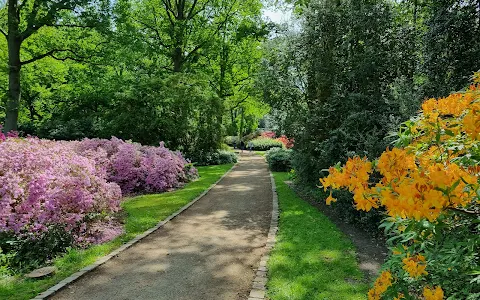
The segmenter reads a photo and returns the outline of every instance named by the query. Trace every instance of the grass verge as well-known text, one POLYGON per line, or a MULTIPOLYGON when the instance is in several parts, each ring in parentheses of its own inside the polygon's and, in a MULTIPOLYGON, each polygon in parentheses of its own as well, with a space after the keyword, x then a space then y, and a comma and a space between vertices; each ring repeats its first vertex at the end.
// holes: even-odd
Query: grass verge
POLYGON ((267 151, 255 151, 254 150, 255 154, 265 157, 267 151))
POLYGON ((180 190, 159 194, 145 195, 127 199, 121 204, 127 215, 125 222, 125 227, 126 233, 110 242, 101 245, 97 245, 84 250, 73 249, 63 256, 56 259, 54 264, 59 270, 51 277, 40 280, 26 279, 19 275, 0 278, 0 299, 19 300, 28 299, 45 290, 84 267, 94 262, 99 258, 111 252, 123 244, 152 227, 179 209, 193 200, 214 183, 234 165, 228 163, 227 165, 198 167, 200 176, 199 180, 190 183, 180 190))
POLYGON ((284 182, 288 177, 288 173, 275 172, 274 174, 279 200, 280 213, 279 230, 275 247, 271 254, 268 265, 269 270, 268 295, 272 300, 295 299, 305 300, 310 299, 365 299, 368 291, 368 285, 363 282, 363 275, 358 266, 355 256, 355 249, 351 242, 329 219, 316 209, 298 197, 284 182))

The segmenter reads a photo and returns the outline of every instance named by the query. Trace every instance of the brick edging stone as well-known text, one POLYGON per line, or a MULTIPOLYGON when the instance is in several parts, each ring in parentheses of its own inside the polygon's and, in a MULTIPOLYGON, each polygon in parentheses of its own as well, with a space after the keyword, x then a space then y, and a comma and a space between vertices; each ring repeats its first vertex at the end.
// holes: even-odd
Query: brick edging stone
POLYGON ((92 264, 85 267, 68 277, 41 293, 30 300, 44 300, 53 295, 57 292, 78 279, 87 273, 95 269, 134 245, 157 230, 186 210, 202 198, 222 180, 237 166, 238 163, 229 169, 226 173, 199 196, 159 223, 154 227, 149 229, 115 250, 109 254, 100 258, 92 264))
POLYGON ((274 177, 270 171, 271 187, 272 185, 273 202, 272 217, 266 245, 264 254, 262 257, 254 279, 252 284, 252 288, 250 292, 248 300, 252 300, 267 299, 266 294, 267 272, 268 272, 267 265, 268 261, 270 257, 270 253, 274 246, 276 241, 276 234, 278 230, 279 209, 278 202, 278 197, 275 184, 274 177))

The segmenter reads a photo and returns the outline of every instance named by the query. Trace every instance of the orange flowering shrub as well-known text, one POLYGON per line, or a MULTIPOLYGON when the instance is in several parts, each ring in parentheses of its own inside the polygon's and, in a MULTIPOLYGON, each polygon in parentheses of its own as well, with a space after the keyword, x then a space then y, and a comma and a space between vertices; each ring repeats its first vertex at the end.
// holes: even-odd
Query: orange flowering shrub
MULTIPOLYGON (((480 132, 480 81, 477 75, 473 84, 465 91, 452 94, 446 98, 426 100, 419 115, 402 125, 399 132, 396 147, 387 150, 375 161, 369 161, 365 158, 355 157, 349 159, 343 167, 339 165, 330 168, 328 176, 319 180, 324 189, 345 189, 353 193, 354 205, 359 210, 381 209, 387 216, 381 225, 390 237, 389 243, 392 253, 385 266, 386 271, 382 273, 369 294, 369 299, 470 299, 480 299, 480 132)), ((336 200, 331 192, 326 200, 327 205, 336 200)))

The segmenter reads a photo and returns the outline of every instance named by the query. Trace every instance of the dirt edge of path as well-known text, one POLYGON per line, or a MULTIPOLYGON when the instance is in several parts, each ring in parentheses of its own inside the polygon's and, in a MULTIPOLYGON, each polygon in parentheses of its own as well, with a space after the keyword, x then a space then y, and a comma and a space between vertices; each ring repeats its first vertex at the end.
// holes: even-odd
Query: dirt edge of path
POLYGON ((337 216, 325 203, 321 203, 301 193, 292 182, 287 181, 286 184, 294 190, 298 197, 315 207, 322 213, 329 218, 331 222, 335 224, 352 242, 356 249, 356 255, 359 265, 360 270, 365 274, 365 282, 369 283, 376 278, 380 271, 382 265, 385 261, 388 255, 388 250, 385 239, 380 238, 357 227, 353 223, 348 223, 337 216))

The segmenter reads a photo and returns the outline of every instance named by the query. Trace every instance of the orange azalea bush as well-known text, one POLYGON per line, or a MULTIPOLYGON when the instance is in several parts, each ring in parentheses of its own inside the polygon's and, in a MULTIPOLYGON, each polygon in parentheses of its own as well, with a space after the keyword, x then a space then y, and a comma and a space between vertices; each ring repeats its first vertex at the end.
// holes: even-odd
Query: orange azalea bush
MULTIPOLYGON (((477 74, 473 85, 465 91, 452 94, 445 98, 428 100, 423 103, 421 112, 414 118, 402 125, 399 132, 396 147, 386 150, 377 161, 369 161, 365 158, 353 157, 342 167, 338 165, 329 169, 329 175, 320 180, 324 189, 346 189, 353 193, 354 204, 357 209, 367 211, 378 209, 385 212, 386 217, 381 225, 389 236, 388 244, 392 252, 384 267, 384 271, 376 281, 368 295, 370 299, 480 299, 480 123, 480 80, 477 74)), ((336 201, 331 191, 326 204, 336 201)))

